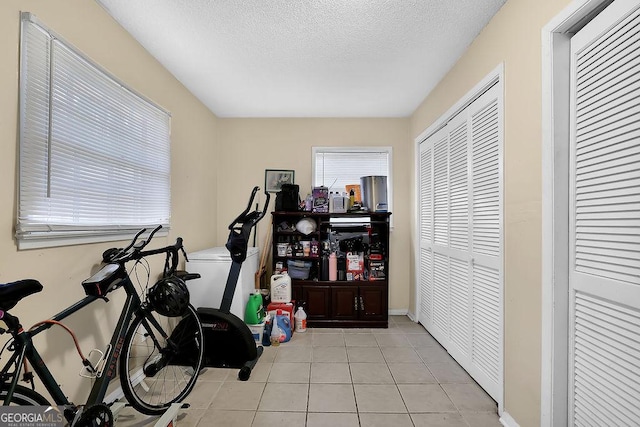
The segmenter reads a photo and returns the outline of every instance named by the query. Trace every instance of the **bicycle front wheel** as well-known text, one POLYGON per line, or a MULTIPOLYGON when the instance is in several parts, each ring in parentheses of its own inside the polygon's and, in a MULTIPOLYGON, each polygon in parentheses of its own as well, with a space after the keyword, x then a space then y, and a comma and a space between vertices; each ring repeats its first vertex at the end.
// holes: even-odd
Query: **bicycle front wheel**
POLYGON ((160 415, 173 403, 182 401, 193 389, 202 364, 203 354, 203 334, 201 324, 193 307, 189 305, 188 309, 184 315, 179 317, 169 317, 163 316, 154 311, 135 319, 128 329, 120 358, 120 379, 124 394, 130 404, 139 412, 149 415, 160 415))

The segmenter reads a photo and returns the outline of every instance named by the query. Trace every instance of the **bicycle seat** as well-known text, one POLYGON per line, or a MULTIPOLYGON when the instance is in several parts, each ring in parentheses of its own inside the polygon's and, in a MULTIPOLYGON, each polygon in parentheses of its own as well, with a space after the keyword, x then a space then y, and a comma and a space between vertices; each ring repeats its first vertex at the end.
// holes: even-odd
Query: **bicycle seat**
POLYGON ((41 291, 43 287, 40 282, 34 279, 25 279, 0 285, 0 309, 5 311, 12 308, 23 298, 27 296, 41 291))
POLYGON ((198 273, 190 273, 186 271, 182 270, 178 270, 173 274, 184 281, 186 281, 201 278, 201 275, 198 273))

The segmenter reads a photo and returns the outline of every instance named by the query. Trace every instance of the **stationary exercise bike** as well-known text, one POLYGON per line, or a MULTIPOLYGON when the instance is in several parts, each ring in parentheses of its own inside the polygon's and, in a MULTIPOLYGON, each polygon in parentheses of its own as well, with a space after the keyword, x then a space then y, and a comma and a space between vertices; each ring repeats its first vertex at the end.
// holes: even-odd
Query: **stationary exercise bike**
POLYGON ((225 247, 229 250, 232 261, 220 308, 199 308, 197 312, 202 324, 204 340, 204 354, 203 365, 211 367, 240 368, 238 378, 242 381, 248 380, 254 367, 263 351, 263 346, 257 346, 251 331, 244 321, 230 312, 233 297, 237 284, 242 264, 246 258, 249 239, 253 227, 264 217, 270 201, 270 194, 265 191, 266 199, 262 210, 251 211, 255 196, 259 189, 256 185, 253 190, 247 207, 229 226, 230 233, 225 247))

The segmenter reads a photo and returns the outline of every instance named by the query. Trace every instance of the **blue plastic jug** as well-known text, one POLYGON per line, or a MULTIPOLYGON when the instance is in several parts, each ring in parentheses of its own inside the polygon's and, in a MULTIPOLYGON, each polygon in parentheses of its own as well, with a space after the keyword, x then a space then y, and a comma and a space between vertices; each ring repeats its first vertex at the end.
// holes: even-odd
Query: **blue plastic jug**
POLYGON ((277 324, 280 329, 282 334, 281 337, 280 342, 288 342, 291 338, 292 334, 292 330, 290 320, 288 315, 277 315, 276 320, 277 324))

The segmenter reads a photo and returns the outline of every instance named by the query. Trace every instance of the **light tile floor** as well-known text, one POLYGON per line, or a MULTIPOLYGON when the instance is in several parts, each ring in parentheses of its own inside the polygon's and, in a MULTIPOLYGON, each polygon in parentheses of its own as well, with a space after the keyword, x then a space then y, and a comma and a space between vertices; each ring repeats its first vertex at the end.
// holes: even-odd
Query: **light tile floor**
MULTIPOLYGON (((208 369, 200 377, 193 391, 186 400, 191 406, 179 414, 177 421, 179 427, 231 426, 238 427, 378 427, 431 426, 500 427, 496 404, 449 355, 425 329, 405 316, 390 316, 389 329, 308 329, 306 333, 296 333, 290 342, 274 347, 266 347, 248 382, 237 380, 237 370, 208 369)), ((129 427, 154 425, 156 419, 143 416, 126 407, 118 417, 116 425, 129 427)))

